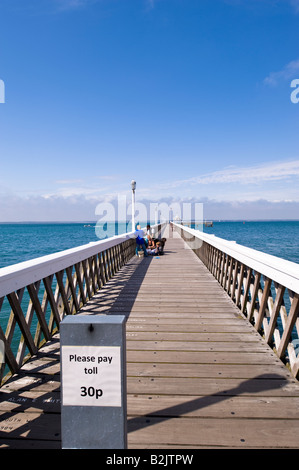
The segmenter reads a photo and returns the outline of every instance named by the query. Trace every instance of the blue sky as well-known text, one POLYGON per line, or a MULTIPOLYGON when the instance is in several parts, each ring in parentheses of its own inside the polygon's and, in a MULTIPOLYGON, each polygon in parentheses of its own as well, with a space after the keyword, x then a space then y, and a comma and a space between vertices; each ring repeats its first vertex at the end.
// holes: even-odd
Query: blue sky
POLYGON ((115 201, 120 194, 130 198, 130 181, 137 180, 136 199, 141 202, 204 202, 204 218, 230 219, 299 218, 299 103, 291 102, 291 81, 299 78, 299 0, 0 0, 0 79, 5 85, 5 102, 0 104, 0 221, 45 220, 94 220, 97 203, 115 201))

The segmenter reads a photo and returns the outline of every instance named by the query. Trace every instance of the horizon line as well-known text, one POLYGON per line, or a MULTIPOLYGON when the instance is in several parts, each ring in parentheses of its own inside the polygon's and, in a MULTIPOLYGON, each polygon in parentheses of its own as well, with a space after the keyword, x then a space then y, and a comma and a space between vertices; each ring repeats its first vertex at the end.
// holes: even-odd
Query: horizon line
MULTIPOLYGON (((80 221, 72 220, 68 221, 50 220, 51 221, 43 220, 32 220, 28 221, 24 220, 25 221, 0 221, 0 225, 3 224, 65 224, 87 224, 94 223, 96 224, 100 221, 92 220, 78 220, 80 221)), ((269 219, 261 218, 256 219, 250 218, 251 219, 239 218, 233 219, 205 218, 202 222, 210 221, 215 222, 236 222, 240 221, 251 222, 266 222, 275 221, 280 222, 295 221, 299 222, 299 218, 294 219, 286 218, 273 218, 269 219)), ((102 224, 109 223, 125 223, 127 224, 133 222, 130 220, 125 221, 123 220, 109 220, 102 222, 102 224)), ((194 223, 199 223, 202 221, 197 221, 193 219, 191 220, 183 220, 183 222, 194 223)), ((142 221, 138 223, 146 223, 154 224, 153 221, 142 221)), ((176 223, 176 221, 171 220, 170 222, 176 223)), ((164 221, 159 221, 158 224, 164 221)))

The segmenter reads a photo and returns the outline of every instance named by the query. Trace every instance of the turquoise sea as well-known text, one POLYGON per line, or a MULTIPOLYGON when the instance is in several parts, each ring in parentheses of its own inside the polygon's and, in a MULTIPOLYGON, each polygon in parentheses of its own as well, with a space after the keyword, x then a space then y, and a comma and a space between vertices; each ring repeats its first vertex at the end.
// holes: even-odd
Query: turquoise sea
MULTIPOLYGON (((116 225, 111 223, 96 227, 96 223, 86 223, 0 223, 0 268, 39 257, 97 241, 101 239, 131 231, 131 224, 121 223, 116 225)), ((240 244, 292 261, 299 264, 299 221, 269 221, 265 222, 257 221, 244 221, 237 222, 233 221, 215 221, 212 227, 204 227, 204 232, 229 240, 233 240, 240 244)), ((7 298, 1 308, 0 322, 1 328, 5 331, 10 309, 7 298)), ((21 332, 14 336, 12 349, 16 351, 18 346, 21 332)), ((294 337, 299 354, 299 341, 296 333, 294 337)), ((36 323, 32 322, 32 332, 36 323)))
POLYGON ((0 223, 0 268, 46 255, 58 252, 97 241, 109 237, 131 231, 131 224, 122 223, 118 224, 111 223, 102 225, 96 229, 96 224, 91 222, 81 223, 0 223))
MULTIPOLYGON (((96 223, 0 223, 0 268, 31 259, 82 245, 115 235, 131 231, 131 223, 107 223, 96 228, 96 223)), ((229 240, 233 240, 240 244, 295 262, 299 264, 299 221, 213 221, 213 227, 204 227, 204 232, 229 240)))
POLYGON ((214 222, 212 227, 205 227, 204 232, 213 234, 216 236, 229 240, 233 240, 240 244, 269 254, 280 257, 293 262, 299 263, 299 221, 224 221, 222 222, 214 222))

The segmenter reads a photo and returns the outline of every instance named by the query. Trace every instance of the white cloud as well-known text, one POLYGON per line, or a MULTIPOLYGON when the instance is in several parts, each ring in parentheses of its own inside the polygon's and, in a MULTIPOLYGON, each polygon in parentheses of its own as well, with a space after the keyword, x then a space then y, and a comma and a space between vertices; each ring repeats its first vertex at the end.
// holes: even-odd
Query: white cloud
POLYGON ((236 183, 244 185, 251 184, 258 184, 262 182, 277 181, 285 180, 285 179, 299 176, 299 160, 292 160, 294 161, 278 162, 273 162, 256 166, 248 167, 231 167, 182 180, 177 180, 172 182, 159 185, 160 188, 169 189, 173 189, 185 185, 198 185, 227 184, 236 183))
MULTIPOLYGON (((246 218, 253 217, 255 213, 261 218, 273 217, 280 218, 299 218, 299 159, 296 160, 264 163, 256 166, 240 167, 231 167, 187 178, 156 184, 152 183, 150 178, 149 185, 139 182, 136 197, 137 202, 165 202, 170 203, 195 201, 204 202, 207 212, 205 217, 224 218, 246 218)), ((60 180, 58 187, 46 194, 16 194, 3 188, 0 192, 0 221, 45 220, 78 221, 96 219, 95 210, 98 204, 102 202, 110 202, 114 204, 120 196, 126 196, 129 205, 131 196, 129 185, 120 179, 117 184, 108 177, 104 177, 105 185, 97 184, 95 178, 89 182, 69 180, 60 180)))
POLYGON ((79 179, 68 179, 70 180, 64 179, 66 180, 57 180, 56 183, 59 184, 81 184, 83 180, 79 179))
MULTIPOLYGON (((55 0, 61 10, 67 10, 76 9, 89 6, 90 5, 95 4, 100 2, 102 0, 55 0)), ((153 9, 155 6, 157 0, 144 0, 145 4, 148 9, 153 9)))
POLYGON ((149 9, 153 9, 155 5, 155 0, 146 0, 146 4, 149 9))
MULTIPOLYGON (((265 84, 274 86, 278 84, 281 80, 289 80, 293 78, 295 78, 296 74, 299 75, 299 59, 297 59, 290 62, 286 65, 279 71, 275 72, 271 72, 264 80, 265 84)), ((299 10, 299 0, 298 3, 298 12, 299 10)))
POLYGON ((79 8, 86 7, 92 4, 98 3, 101 0, 56 0, 56 2, 58 5, 60 9, 64 10, 75 9, 79 8))
MULTIPOLYGON (((194 175, 187 178, 167 180, 155 183, 150 179, 138 182, 137 192, 139 198, 158 200, 167 197, 176 197, 182 200, 191 197, 207 197, 213 199, 222 200, 256 200, 262 198, 273 201, 290 199, 299 202, 299 159, 290 161, 269 162, 253 166, 241 167, 233 166, 210 172, 194 175)), ((33 197, 38 194, 45 199, 50 199, 59 197, 67 199, 71 198, 75 199, 80 197, 90 200, 106 198, 113 198, 117 195, 130 195, 130 184, 119 175, 94 175, 91 179, 60 179, 43 190, 24 190, 18 189, 17 193, 22 197, 33 197)), ((8 188, 3 188, 2 193, 8 195, 8 188)))
POLYGON ((92 199, 103 196, 103 194, 106 194, 111 191, 111 186, 99 187, 101 188, 90 186, 87 184, 74 185, 70 184, 66 184, 66 185, 58 188, 50 192, 45 193, 41 196, 46 199, 50 199, 54 197, 69 198, 82 196, 87 199, 92 199))
POLYGON ((299 177, 299 160, 284 162, 277 162, 244 168, 232 167, 205 175, 189 179, 189 183, 202 184, 227 183, 256 184, 260 182, 271 181, 279 181, 294 176, 299 177))
POLYGON ((293 6, 296 13, 299 13, 299 0, 290 0, 290 4, 293 6))
MULTIPOLYGON (((62 197, 52 196, 47 199, 39 196, 23 198, 17 197, 0 196, 0 222, 42 221, 47 222, 57 221, 66 222, 72 221, 76 222, 101 220, 100 214, 95 212, 99 203, 110 203, 116 208, 115 213, 117 214, 118 201, 116 195, 109 197, 94 199, 88 199, 82 196, 72 197, 62 197)), ((160 198, 159 203, 164 202, 170 206, 184 202, 197 203, 203 203, 204 219, 227 219, 231 220, 240 219, 295 219, 299 220, 299 201, 271 201, 261 198, 255 201, 220 201, 210 198, 198 198, 194 197, 186 200, 173 197, 160 198)), ((150 214, 150 205, 153 201, 150 199, 142 199, 138 198, 138 201, 148 208, 148 214, 150 214)), ((129 221, 130 217, 130 210, 127 214, 129 221)))
POLYGON ((230 5, 237 6, 247 6, 251 7, 253 6, 257 7, 265 5, 267 6, 268 5, 271 9, 272 8, 280 4, 286 3, 290 5, 293 9, 295 13, 299 13, 299 0, 222 0, 226 3, 230 5))
MULTIPOLYGON (((42 191, 38 191, 39 194, 46 199, 54 197, 68 198, 79 197, 81 196, 89 200, 105 196, 116 193, 115 188, 120 188, 119 183, 120 177, 118 174, 112 175, 95 175, 87 179, 81 178, 60 179, 53 182, 50 187, 42 191)), ((32 195, 32 189, 29 191, 24 191, 23 194, 32 195)))

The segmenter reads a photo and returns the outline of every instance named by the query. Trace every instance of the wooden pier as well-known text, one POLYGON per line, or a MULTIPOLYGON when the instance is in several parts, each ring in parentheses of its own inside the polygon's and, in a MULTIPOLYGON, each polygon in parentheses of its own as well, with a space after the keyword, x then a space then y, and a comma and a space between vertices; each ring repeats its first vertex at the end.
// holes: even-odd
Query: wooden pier
MULTIPOLYGON (((123 314, 127 316, 127 359, 128 449, 206 449, 299 448, 299 383, 227 294, 204 264, 174 231, 173 238, 167 239, 164 256, 152 256, 142 259, 134 256, 81 308, 80 313, 88 315, 123 314)), ((0 448, 53 449, 61 447, 60 409, 60 377, 59 336, 57 332, 0 390, 0 448)))

